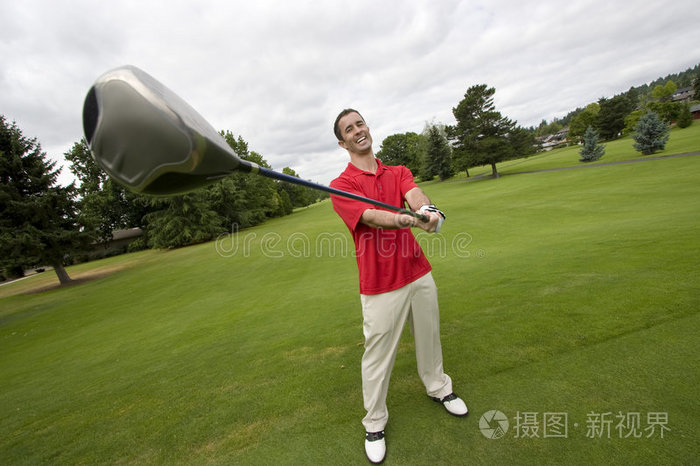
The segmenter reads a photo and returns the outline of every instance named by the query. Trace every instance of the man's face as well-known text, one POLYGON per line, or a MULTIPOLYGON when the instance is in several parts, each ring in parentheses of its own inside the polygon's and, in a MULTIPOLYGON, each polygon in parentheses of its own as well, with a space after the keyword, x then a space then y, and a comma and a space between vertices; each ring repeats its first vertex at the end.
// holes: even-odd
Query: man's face
POLYGON ((360 115, 354 111, 344 116, 340 119, 338 124, 343 140, 339 141, 339 145, 352 153, 363 154, 372 151, 372 140, 369 129, 360 115))

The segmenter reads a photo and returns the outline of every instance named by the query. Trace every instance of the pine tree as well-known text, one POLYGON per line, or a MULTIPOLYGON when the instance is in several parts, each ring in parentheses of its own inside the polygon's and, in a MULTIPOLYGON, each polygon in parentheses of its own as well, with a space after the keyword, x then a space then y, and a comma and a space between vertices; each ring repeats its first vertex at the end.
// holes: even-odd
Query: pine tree
POLYGON ((159 249, 171 249, 199 243, 211 240, 223 231, 220 219, 212 208, 206 190, 198 190, 187 194, 164 198, 151 198, 150 201, 153 206, 161 209, 145 215, 148 232, 148 246, 159 249))
POLYGON ((669 136, 669 125, 661 120, 657 114, 653 112, 649 112, 641 117, 635 129, 635 133, 632 138, 636 141, 633 147, 644 155, 649 155, 664 149, 669 136))
POLYGON ((676 124, 678 128, 687 128, 693 124, 693 116, 690 110, 690 106, 687 102, 682 104, 676 124))
POLYGON ((452 169, 451 149, 445 137, 436 125, 431 125, 427 131, 427 141, 428 139, 425 167, 426 166, 425 172, 431 180, 433 176, 437 175, 441 182, 455 175, 452 169))
POLYGON ((591 162, 600 159, 605 153, 604 145, 598 144, 598 136, 595 130, 590 125, 586 130, 583 137, 583 147, 580 151, 581 158, 578 161, 585 162, 591 162))
POLYGON ((71 253, 87 249, 92 237, 89 233, 84 232, 79 224, 73 185, 63 187, 56 185, 60 169, 55 169, 56 163, 48 161, 36 139, 26 139, 15 123, 8 124, 4 116, 0 115, 0 266, 23 266, 52 265, 62 285, 71 281, 64 267, 71 253))
POLYGON ((494 97, 495 89, 483 84, 470 87, 458 105, 452 109, 457 125, 450 127, 448 132, 450 136, 456 143, 454 154, 455 167, 459 170, 464 170, 474 166, 491 165, 493 177, 498 179, 497 163, 519 157, 514 151, 508 139, 508 135, 515 127, 515 123, 495 110, 494 97))

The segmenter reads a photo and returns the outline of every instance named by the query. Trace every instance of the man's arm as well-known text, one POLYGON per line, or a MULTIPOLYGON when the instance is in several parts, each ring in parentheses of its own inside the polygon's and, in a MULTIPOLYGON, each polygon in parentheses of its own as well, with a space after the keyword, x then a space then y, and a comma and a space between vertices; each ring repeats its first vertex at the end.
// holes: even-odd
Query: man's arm
POLYGON ((426 213, 430 221, 424 222, 412 216, 383 210, 373 209, 368 209, 363 212, 360 222, 373 228, 390 229, 398 229, 410 227, 417 227, 429 232, 435 232, 439 219, 437 214, 430 213, 426 213))
POLYGON ((431 204, 430 200, 424 192, 420 188, 416 187, 409 190, 405 195, 405 197, 411 210, 417 211, 424 205, 429 205, 431 204))
MULTIPOLYGON (((368 209, 363 212, 360 222, 373 228, 392 229, 397 229, 409 227, 417 227, 429 232, 435 232, 438 225, 439 217, 438 213, 425 212, 429 219, 429 222, 424 222, 411 216, 378 209, 368 209)), ((424 192, 419 187, 414 187, 405 194, 405 197, 410 209, 417 212, 422 206, 431 204, 430 200, 424 192)))

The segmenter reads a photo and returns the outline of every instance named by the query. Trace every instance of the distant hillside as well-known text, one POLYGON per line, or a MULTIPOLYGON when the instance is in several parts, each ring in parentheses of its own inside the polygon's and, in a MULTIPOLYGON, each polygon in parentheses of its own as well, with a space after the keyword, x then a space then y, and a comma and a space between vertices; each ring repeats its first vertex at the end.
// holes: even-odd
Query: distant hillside
MULTIPOLYGON (((694 79, 700 75, 700 63, 683 71, 655 79, 649 83, 631 87, 629 90, 615 95, 626 94, 632 96, 638 102, 642 103, 650 100, 652 91, 657 85, 664 85, 669 81, 673 81, 679 89, 692 86, 694 79)), ((583 108, 576 108, 562 118, 556 118, 549 122, 543 120, 537 128, 532 128, 539 135, 553 134, 560 129, 569 125, 569 123, 574 116, 583 110, 583 108)))

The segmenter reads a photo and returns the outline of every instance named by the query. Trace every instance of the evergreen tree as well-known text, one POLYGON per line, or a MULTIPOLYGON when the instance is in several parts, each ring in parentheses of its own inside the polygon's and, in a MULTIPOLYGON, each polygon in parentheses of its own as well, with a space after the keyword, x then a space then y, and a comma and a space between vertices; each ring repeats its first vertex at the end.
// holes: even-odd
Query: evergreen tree
POLYGON ((623 93, 610 99, 602 98, 598 101, 600 108, 596 118, 596 124, 599 135, 604 140, 612 140, 618 138, 622 132, 625 126, 625 118, 630 112, 634 110, 628 98, 623 93))
POLYGON ((510 145, 513 158, 527 157, 537 152, 538 148, 538 144, 533 132, 520 126, 516 126, 507 134, 507 139, 510 145))
POLYGON ((500 114, 495 108, 493 97, 495 93, 495 89, 483 84, 470 87, 463 98, 452 111, 458 124, 448 129, 450 136, 456 140, 456 145, 454 153, 455 167, 459 170, 465 170, 471 167, 486 165, 491 165, 494 178, 500 177, 495 164, 517 157, 508 139, 508 135, 515 127, 515 123, 500 114))
POLYGON ((676 123, 679 128, 687 128, 693 124, 693 116, 690 110, 690 105, 686 102, 681 105, 678 118, 676 123))
POLYGON ((431 125, 427 130, 427 150, 425 164, 425 179, 430 179, 437 175, 442 182, 454 175, 452 168, 452 158, 451 149, 445 136, 441 133, 440 128, 435 125, 431 125))
POLYGON ((207 192, 203 190, 198 190, 187 194, 164 198, 154 197, 150 198, 151 205, 160 209, 145 215, 148 231, 148 245, 153 248, 164 249, 171 249, 208 241, 214 238, 223 231, 220 219, 212 208, 207 192))
POLYGON ((605 154, 605 150, 603 145, 598 144, 598 135, 590 125, 585 132, 583 138, 583 146, 580 152, 581 157, 580 162, 591 162, 599 159, 605 154))
POLYGON ((635 133, 632 138, 636 141, 633 147, 644 155, 649 155, 664 149, 669 136, 669 125, 661 120, 657 114, 653 112, 649 112, 641 117, 635 129, 635 133))
POLYGON ((15 123, 8 124, 4 116, 0 115, 0 266, 23 266, 52 265, 62 285, 71 281, 64 267, 70 259, 70 254, 87 249, 92 238, 90 234, 83 231, 78 221, 75 198, 76 194, 74 186, 61 187, 56 184, 60 169, 55 169, 56 163, 48 161, 36 139, 26 139, 15 123))

